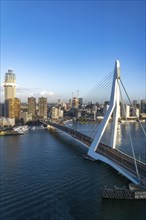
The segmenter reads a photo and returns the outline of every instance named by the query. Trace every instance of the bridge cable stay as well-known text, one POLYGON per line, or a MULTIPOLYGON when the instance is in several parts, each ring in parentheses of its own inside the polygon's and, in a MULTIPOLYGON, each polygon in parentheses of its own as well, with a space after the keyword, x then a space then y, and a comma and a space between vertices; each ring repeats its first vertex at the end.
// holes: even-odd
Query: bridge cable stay
MULTIPOLYGON (((90 146, 90 147, 87 154, 96 160, 100 160, 107 163, 116 169, 124 175, 134 183, 138 184, 143 178, 143 174, 139 175, 138 167, 137 167, 134 149, 132 141, 131 134, 129 127, 128 126, 128 131, 130 139, 130 143, 132 148, 132 152, 134 161, 133 160, 134 164, 133 165, 135 166, 137 179, 133 176, 133 170, 131 174, 130 172, 125 170, 125 166, 123 166, 123 162, 119 164, 122 166, 120 168, 119 165, 114 163, 114 158, 108 159, 108 158, 104 156, 104 154, 99 153, 102 146, 101 139, 107 127, 107 125, 111 116, 112 116, 113 120, 112 132, 111 139, 111 151, 108 150, 108 146, 106 146, 107 150, 107 152, 113 152, 113 153, 118 151, 118 148, 115 152, 116 143, 117 131, 118 120, 119 116, 120 96, 120 88, 119 84, 120 80, 120 64, 118 60, 115 63, 115 67, 113 81, 111 94, 110 99, 110 104, 109 108, 106 113, 105 116, 100 124, 99 128, 93 141, 90 146)), ((131 160, 127 154, 127 162, 131 160)), ((131 170, 128 164, 127 163, 127 168, 131 170)), ((125 158, 124 154, 120 154, 123 155, 125 158)))
MULTIPOLYGON (((99 111, 97 110, 98 116, 104 116, 100 124, 94 123, 92 127, 96 132, 94 139, 93 136, 93 132, 90 127, 88 133, 82 132, 80 128, 85 126, 77 126, 77 128, 73 125, 73 129, 66 130, 67 125, 66 123, 63 130, 60 125, 56 124, 56 128, 60 129, 65 132, 69 134, 82 142, 89 147, 88 154, 90 156, 96 160, 100 160, 110 165, 124 175, 134 183, 139 183, 141 177, 143 177, 144 169, 145 164, 139 163, 137 167, 134 149, 132 141, 130 128, 128 128, 129 138, 130 136, 130 142, 132 149, 133 158, 121 152, 117 149, 115 149, 116 143, 118 123, 120 100, 120 95, 123 104, 123 99, 120 86, 120 64, 118 60, 115 63, 114 75, 109 74, 104 80, 93 89, 83 98, 85 102, 81 109, 85 108, 91 108, 88 115, 88 110, 86 111, 84 111, 89 121, 91 120, 90 115, 91 113, 93 117, 93 106, 91 101, 93 96, 95 103, 99 101, 98 96, 102 94, 102 98, 98 104, 97 107, 99 111), (111 140, 111 146, 102 144, 101 142, 104 133, 107 128, 108 123, 111 118, 113 122, 112 131, 111 140), (105 115, 101 106, 103 106, 103 100, 105 103, 105 100, 110 103, 105 115), (112 83, 111 94, 107 89, 112 83), (81 132, 83 134, 80 139, 81 132), (99 87, 101 92, 99 94, 99 87), (76 129, 76 132, 72 131, 76 129), (140 168, 138 172, 139 166, 140 168), (125 161, 125 163, 122 162, 125 161), (122 156, 122 161, 121 159, 122 156), (136 168, 136 173, 135 171, 136 168)), ((76 114, 76 118, 78 118, 77 114, 79 113, 77 109, 72 113, 76 114)), ((70 118, 73 114, 69 116, 70 118)), ((124 110, 125 113, 125 107, 124 110)))
POLYGON ((105 95, 107 92, 108 96, 110 94, 108 89, 107 91, 107 89, 111 87, 113 75, 113 71, 111 75, 111 72, 110 75, 103 80, 93 89, 87 94, 83 97, 84 103, 88 104, 86 103, 93 101, 93 97, 94 97, 96 102, 97 102, 97 97, 100 98, 99 96, 101 96, 98 94, 102 94, 102 98, 105 92, 105 95))
MULTIPOLYGON (((123 98, 119 82, 118 81, 119 87, 121 100, 122 106, 126 121, 126 123, 128 127, 128 132, 130 140, 130 144, 131 144, 132 151, 134 162, 135 167, 137 176, 140 181, 139 171, 138 170, 135 154, 133 144, 131 134, 130 127, 127 119, 126 112, 124 105, 123 98)), ((129 97, 127 93, 126 91, 127 98, 128 97, 129 97)), ((122 86, 123 88, 123 83, 122 86)))
POLYGON ((101 84, 102 86, 103 84, 104 83, 110 78, 113 76, 113 72, 112 70, 109 74, 96 85, 94 86, 96 87, 94 87, 89 91, 85 94, 83 98, 88 97, 91 93, 92 95, 93 91, 98 90, 96 89, 100 88, 101 84))
MULTIPOLYGON (((113 72, 109 72, 111 73, 107 75, 109 76, 107 76, 89 92, 83 97, 83 99, 86 105, 88 100, 92 101, 91 100, 91 97, 96 97, 96 101, 98 101, 97 97, 98 97, 99 90, 98 90, 99 88, 101 92, 102 90, 102 95, 103 95, 105 90, 106 92, 108 87, 109 89, 109 85, 111 85, 112 81, 109 81, 112 79, 113 81, 113 72)), ((93 139, 96 134, 96 133, 99 128, 96 123, 93 123, 92 126, 92 130, 90 125, 90 129, 88 131, 88 136, 92 137, 93 139)), ((100 104, 101 103, 106 100, 103 97, 102 102, 100 100, 100 104)), ((100 116, 104 116, 104 115, 103 111, 100 115, 100 116)), ((125 93, 127 93, 125 88, 123 84, 123 87, 125 91, 125 93)), ((122 83, 121 79, 119 79, 121 83, 122 85, 122 83)), ((81 129, 79 129, 80 133, 81 131, 81 129)), ((128 93, 127 96, 129 99, 128 93)), ((110 94, 109 91, 108 94, 110 94)), ((119 80, 118 83, 119 85, 119 80)), ((78 130, 78 128, 76 129, 78 130)), ((109 98, 108 99, 109 101, 109 98)), ((131 101, 130 102, 131 104, 131 101)), ((139 121, 139 118, 138 119, 139 121)))
MULTIPOLYGON (((116 136, 117 130, 118 116, 120 100, 119 99, 119 91, 120 87, 119 83, 120 81, 128 98, 131 104, 132 104, 124 86, 120 78, 120 66, 119 61, 116 61, 114 73, 113 83, 111 95, 110 102, 110 111, 109 109, 106 115, 106 118, 101 124, 103 124, 103 127, 102 125, 100 126, 100 130, 96 136, 97 136, 96 138, 98 142, 96 145, 96 140, 94 141, 97 149, 98 145, 98 144, 105 131, 105 129, 109 120, 109 118, 113 111, 113 122, 112 137, 112 141, 111 145, 114 149, 115 148, 116 136)), ((141 122, 140 124, 143 129, 141 122)), ((144 134, 145 132, 143 128, 144 134)), ((95 152, 95 149, 94 150, 95 152)))
MULTIPOLYGON (((97 103, 97 105, 95 105, 99 108, 102 108, 101 105, 102 107, 105 102, 108 102, 109 98, 109 94, 110 94, 109 90, 111 89, 111 83, 109 80, 102 88, 102 90, 101 88, 100 90, 101 86, 98 91, 97 89, 94 93, 95 94, 90 94, 89 100, 91 100, 91 96, 93 101, 93 95, 95 98, 95 103, 97 103), (102 96, 102 98, 99 97, 102 96), (100 93, 101 95, 98 94, 100 93)), ((93 139, 95 135, 98 128, 97 124, 95 123, 92 124, 92 130, 90 126, 90 134, 91 132, 93 139)), ((96 118, 96 116, 100 116, 103 117, 104 115, 104 111, 99 111, 97 112, 94 109, 93 115, 94 113, 96 118)), ((92 107, 91 105, 91 109, 92 111, 92 107)), ((85 101, 87 100, 86 98, 85 101)))
MULTIPOLYGON (((88 109, 90 110, 93 115, 94 113, 93 106, 91 101, 95 101, 94 102, 95 105, 96 103, 98 108, 98 105, 97 103, 102 103, 102 106, 105 101, 109 100, 110 97, 109 96, 111 88, 112 81, 113 75, 113 71, 112 71, 99 83, 83 97, 84 103, 83 103, 85 110, 88 109), (100 96, 102 96, 102 100, 100 97, 100 96), (99 97, 100 98, 100 102, 99 99, 99 97), (93 99, 94 97, 94 100, 93 99)), ((82 131, 82 133, 88 134, 88 136, 94 138, 95 135, 98 128, 97 123, 91 123, 89 128, 88 133, 86 132, 88 131, 82 131)), ((74 129, 80 132, 81 132, 81 129, 82 126, 76 126, 78 127, 74 127, 74 129)), ((104 116, 105 115, 101 112, 100 111, 100 116, 104 116)), ((83 119, 86 115, 86 110, 84 115, 82 115, 83 119)), ((76 112, 74 116, 77 117, 78 112, 77 114, 76 112)))
MULTIPOLYGON (((95 97, 94 101, 98 104, 104 104, 105 101, 109 101, 109 97, 110 99, 109 95, 109 91, 111 88, 111 84, 109 84, 105 85, 99 92, 98 90, 92 94, 91 94, 89 98, 88 96, 88 102, 92 100, 92 103, 93 101, 93 97, 95 97), (102 96, 102 98, 101 98, 97 96, 102 96), (91 98, 92 96, 92 99, 91 98)), ((87 98, 83 100, 85 100, 85 103, 87 103, 87 98)))
MULTIPOLYGON (((109 72, 111 73, 103 79, 105 80, 103 80, 91 90, 83 97, 85 108, 89 108, 96 117, 96 113, 92 108, 92 101, 93 101, 95 105, 96 103, 98 108, 101 106, 99 105, 103 105, 105 101, 109 100, 110 97, 109 96, 111 88, 112 80, 113 76, 113 72, 109 72), (103 98, 100 98, 101 97, 103 98)), ((88 132, 88 136, 94 138, 94 137, 96 133, 98 128, 97 123, 92 123, 88 132)), ((104 116, 104 112, 99 112, 101 113, 97 113, 98 116, 104 116)))

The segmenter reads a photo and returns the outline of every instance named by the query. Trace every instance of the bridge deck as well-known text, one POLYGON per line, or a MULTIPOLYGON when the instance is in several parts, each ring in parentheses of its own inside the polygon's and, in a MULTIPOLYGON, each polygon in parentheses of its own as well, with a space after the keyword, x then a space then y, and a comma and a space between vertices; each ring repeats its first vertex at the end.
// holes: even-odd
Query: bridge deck
MULTIPOLYGON (((121 152, 116 149, 112 149, 112 148, 102 143, 100 143, 96 151, 99 154, 109 159, 120 166, 129 172, 130 172, 136 176, 136 171, 135 167, 134 160, 133 158, 121 152)), ((93 140, 92 138, 86 135, 72 129, 62 125, 54 123, 49 122, 48 124, 68 134, 78 140, 85 144, 89 148, 93 140)), ((137 165, 139 173, 139 175, 141 179, 146 178, 146 164, 139 161, 137 161, 137 165)))

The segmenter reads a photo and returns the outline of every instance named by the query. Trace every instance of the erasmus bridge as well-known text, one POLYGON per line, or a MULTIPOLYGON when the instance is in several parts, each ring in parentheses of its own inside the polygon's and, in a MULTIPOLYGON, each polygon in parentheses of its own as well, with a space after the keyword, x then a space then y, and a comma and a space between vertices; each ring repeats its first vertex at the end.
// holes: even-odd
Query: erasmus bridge
MULTIPOLYGON (((112 80, 110 97, 109 106, 102 120, 97 129, 94 137, 92 137, 65 125, 60 123, 54 122, 47 122, 48 125, 57 129, 64 132, 77 140, 85 145, 88 149, 88 156, 95 160, 99 160, 107 164, 112 167, 132 182, 136 184, 141 184, 145 186, 146 184, 146 163, 143 162, 137 159, 136 160, 130 129, 128 125, 128 133, 130 137, 130 145, 132 156, 116 148, 116 144, 117 134, 118 129, 120 105, 121 99, 123 100, 121 92, 121 84, 126 92, 127 93, 123 84, 121 80, 120 73, 120 63, 118 60, 115 62, 115 66, 112 80), (112 127, 111 131, 109 144, 104 144, 101 140, 104 134, 111 119, 112 119, 112 127)), ((141 123, 137 117, 144 135, 146 136, 144 129, 141 123)), ((123 106, 123 112, 125 112, 124 105, 123 106)), ((128 123, 127 117, 126 119, 127 125, 128 123)), ((136 112, 135 110, 135 114, 137 114, 136 112)), ((128 98, 129 100, 129 95, 128 98)))

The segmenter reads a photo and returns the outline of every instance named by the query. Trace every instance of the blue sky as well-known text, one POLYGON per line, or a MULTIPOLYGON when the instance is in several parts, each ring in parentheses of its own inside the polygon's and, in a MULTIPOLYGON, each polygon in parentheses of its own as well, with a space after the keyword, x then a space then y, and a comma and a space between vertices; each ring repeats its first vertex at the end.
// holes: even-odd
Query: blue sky
POLYGON ((145 29, 146 25, 145 20, 146 8, 145 1, 127 1, 1 1, 1 81, 3 82, 5 73, 11 65, 16 75, 18 87, 17 90, 17 96, 23 100, 32 95, 37 97, 41 95, 47 96, 49 101, 59 98, 71 98, 72 94, 79 90, 79 96, 83 97, 84 95, 113 70, 114 66, 115 60, 119 58, 121 65, 121 76, 129 94, 132 99, 146 99, 146 72, 145 59, 146 61, 145 29))

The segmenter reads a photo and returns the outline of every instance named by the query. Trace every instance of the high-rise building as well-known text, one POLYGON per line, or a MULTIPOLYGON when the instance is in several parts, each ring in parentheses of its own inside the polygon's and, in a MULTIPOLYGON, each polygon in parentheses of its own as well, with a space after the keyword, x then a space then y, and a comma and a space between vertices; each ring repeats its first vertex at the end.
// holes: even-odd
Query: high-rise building
POLYGON ((15 98, 16 96, 16 78, 15 74, 14 74, 12 69, 9 69, 7 73, 5 73, 4 89, 4 100, 11 99, 15 98))
POLYGON ((58 100, 58 105, 62 105, 63 104, 63 100, 59 99, 58 100))
POLYGON ((136 109, 137 104, 137 100, 133 100, 133 105, 136 109))
POLYGON ((32 114, 33 118, 36 114, 36 98, 33 97, 29 97, 28 100, 28 113, 31 114, 32 114))
POLYGON ((146 113, 146 100, 141 100, 141 113, 146 113))
POLYGON ((58 115, 59 109, 58 108, 52 107, 51 118, 54 119, 58 119, 58 117, 59 113, 58 115))
POLYGON ((47 98, 41 97, 40 99, 39 97, 38 108, 39 112, 39 116, 43 118, 43 119, 47 119, 47 98))
POLYGON ((132 108, 132 116, 135 116, 139 118, 140 114, 140 109, 138 108, 132 108))
MULTIPOLYGON (((7 116, 11 114, 9 110, 10 110, 10 106, 7 105, 11 103, 8 103, 12 101, 12 99, 16 98, 16 77, 12 69, 8 69, 8 71, 9 72, 5 73, 4 86, 4 116, 9 117, 7 116), (7 101, 9 100, 11 99, 11 101, 7 101)), ((13 104, 15 103, 13 100, 13 104)), ((14 115, 13 113, 12 115, 14 115)))
POLYGON ((0 117, 4 115, 3 112, 4 114, 4 104, 2 103, 0 103, 0 117))
POLYGON ((122 110, 121 113, 122 118, 125 119, 130 117, 130 106, 126 104, 125 104, 121 110, 122 110))
POLYGON ((103 110, 103 114, 104 116, 109 108, 109 104, 106 103, 108 102, 105 102, 103 110))
POLYGON ((22 119, 24 123, 29 122, 27 121, 32 121, 32 114, 30 114, 27 112, 21 112, 20 115, 20 119, 22 119))
POLYGON ((12 118, 0 117, 0 125, 1 127, 8 126, 14 126, 15 124, 15 118, 12 118))
POLYGON ((73 96, 72 103, 72 108, 78 108, 79 104, 79 102, 78 98, 74 97, 73 96))
POLYGON ((72 107, 72 99, 69 99, 69 107, 72 107))
POLYGON ((53 107, 52 108, 51 118, 54 119, 63 118, 64 113, 63 110, 53 107))
POLYGON ((81 108, 83 104, 83 98, 78 98, 79 104, 80 109, 81 108))
POLYGON ((12 99, 7 99, 6 102, 7 109, 7 113, 6 117, 11 118, 16 118, 14 119, 18 120, 20 116, 21 107, 21 104, 20 99, 16 98, 10 98, 12 99))

